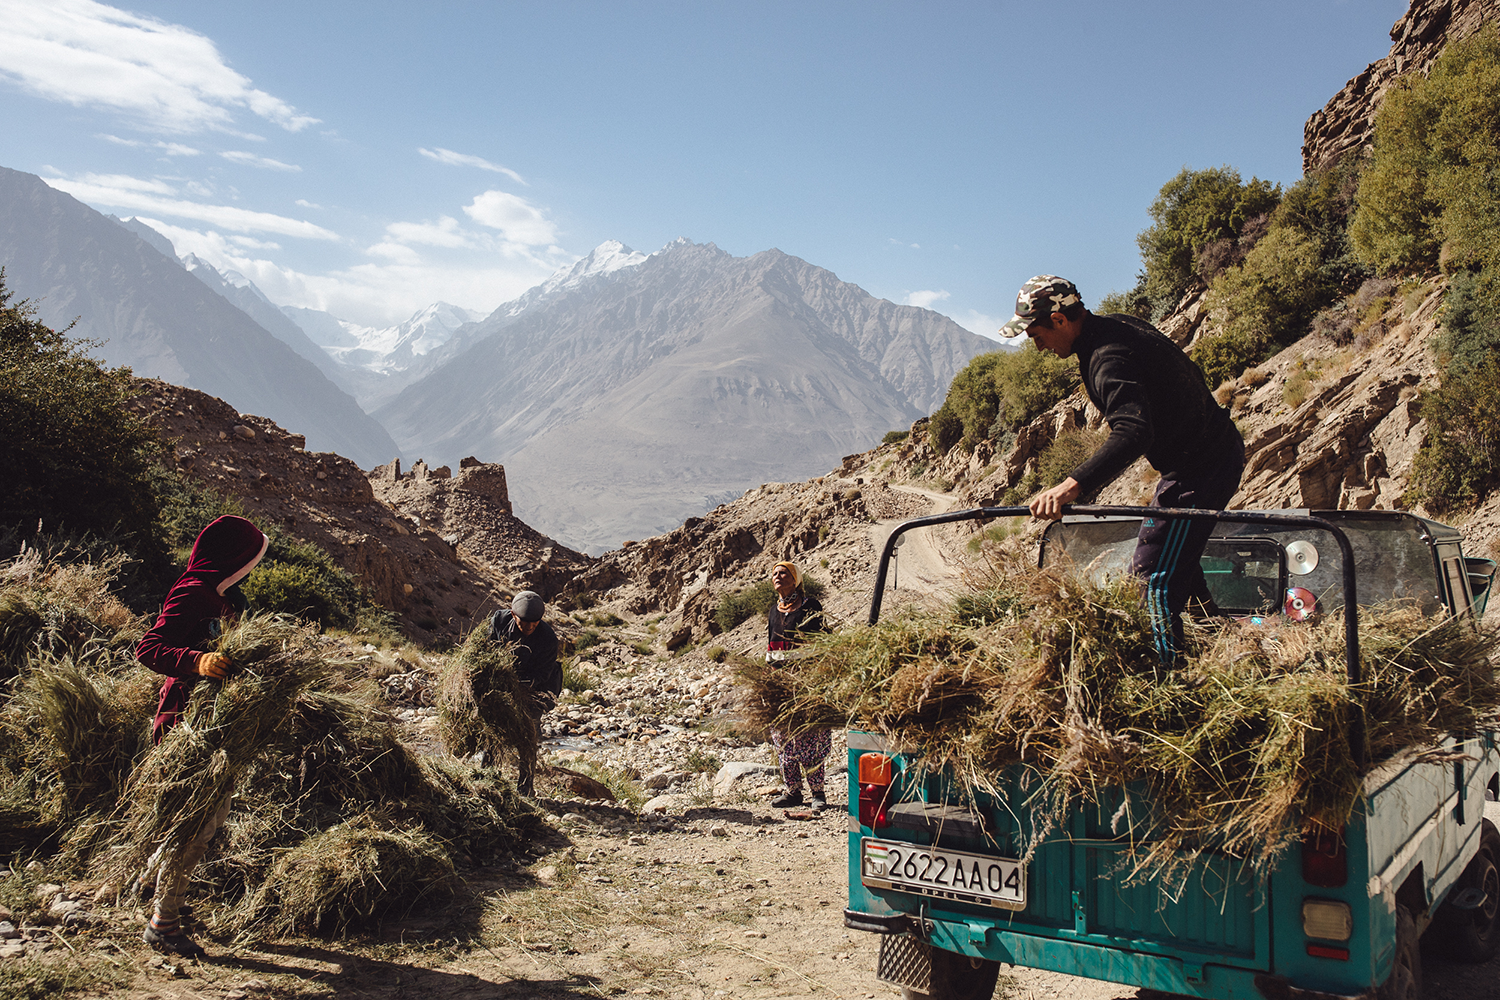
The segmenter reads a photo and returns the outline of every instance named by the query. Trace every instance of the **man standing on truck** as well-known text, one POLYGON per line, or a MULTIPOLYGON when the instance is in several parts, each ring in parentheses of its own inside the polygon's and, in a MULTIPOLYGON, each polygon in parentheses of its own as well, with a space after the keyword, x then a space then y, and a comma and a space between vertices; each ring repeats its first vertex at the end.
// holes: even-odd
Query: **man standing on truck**
MULTIPOLYGON (((1143 454, 1160 475, 1151 506, 1223 510, 1237 491, 1244 465, 1244 443, 1227 410, 1212 397, 1201 369, 1171 340, 1147 322, 1125 314, 1097 315, 1088 312, 1074 283, 1054 275, 1038 275, 1025 283, 1018 294, 1014 316, 1000 329, 1003 335, 1027 334, 1038 348, 1062 358, 1077 355, 1081 379, 1091 401, 1111 428, 1105 443, 1059 484, 1038 494, 1029 504, 1033 517, 1057 520, 1064 506, 1107 485, 1143 454)), ((1206 599, 1208 593, 1199 560, 1213 529, 1212 520, 1144 519, 1129 570, 1144 579, 1157 650, 1163 662, 1170 664, 1182 647, 1181 614, 1190 598, 1206 599)))

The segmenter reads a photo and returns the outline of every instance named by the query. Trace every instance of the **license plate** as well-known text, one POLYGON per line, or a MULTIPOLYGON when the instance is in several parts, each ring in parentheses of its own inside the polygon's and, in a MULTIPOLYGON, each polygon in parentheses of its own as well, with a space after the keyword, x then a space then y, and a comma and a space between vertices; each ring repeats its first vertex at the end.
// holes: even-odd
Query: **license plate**
POLYGON ((893 889, 932 897, 980 904, 1011 910, 1024 910, 1026 906, 1025 866, 1016 860, 895 841, 861 838, 861 881, 871 888, 893 889))

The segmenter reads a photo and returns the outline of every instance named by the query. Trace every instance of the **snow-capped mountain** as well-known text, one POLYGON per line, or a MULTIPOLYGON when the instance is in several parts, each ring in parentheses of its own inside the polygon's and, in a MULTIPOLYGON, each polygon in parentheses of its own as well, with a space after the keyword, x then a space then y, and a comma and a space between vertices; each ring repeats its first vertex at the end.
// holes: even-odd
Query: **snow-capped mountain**
MULTIPOLYGON (((597 279, 643 263, 649 255, 633 250, 619 241, 611 240, 601 244, 570 267, 560 269, 545 281, 508 303, 503 304, 490 314, 487 325, 494 324, 497 328, 506 321, 516 319, 528 311, 565 293, 587 287, 597 279)), ((680 238, 665 249, 688 241, 680 238)))

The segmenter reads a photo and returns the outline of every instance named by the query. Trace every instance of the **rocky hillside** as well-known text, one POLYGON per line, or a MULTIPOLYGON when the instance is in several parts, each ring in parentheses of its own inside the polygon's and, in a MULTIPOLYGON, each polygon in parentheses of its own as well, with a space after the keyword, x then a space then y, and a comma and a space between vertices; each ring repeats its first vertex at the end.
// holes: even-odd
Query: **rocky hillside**
POLYGON ((472 462, 453 478, 437 478, 424 468, 402 477, 397 463, 376 470, 372 477, 338 453, 307 451, 303 436, 291 434, 267 418, 242 414, 213 396, 152 379, 142 379, 132 405, 170 440, 177 469, 221 495, 234 498, 258 524, 319 545, 368 590, 379 604, 394 611, 409 637, 438 647, 461 640, 466 631, 519 589, 532 588, 552 599, 565 580, 590 564, 589 558, 557 546, 510 516, 503 468, 472 462))

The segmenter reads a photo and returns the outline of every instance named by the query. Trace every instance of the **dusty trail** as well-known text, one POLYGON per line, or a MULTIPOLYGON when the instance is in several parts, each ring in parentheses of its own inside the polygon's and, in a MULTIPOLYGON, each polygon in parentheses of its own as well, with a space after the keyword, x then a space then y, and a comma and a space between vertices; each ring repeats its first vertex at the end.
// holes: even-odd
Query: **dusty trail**
MULTIPOLYGON (((895 591, 907 590, 926 595, 944 595, 958 583, 960 573, 941 549, 938 532, 930 529, 916 529, 904 534, 898 543, 887 584, 888 588, 895 591)), ((918 487, 894 485, 891 491, 926 497, 933 502, 928 514, 945 513, 954 507, 954 496, 918 487)), ((870 539, 878 558, 894 528, 908 518, 891 518, 878 521, 870 527, 870 539)))

